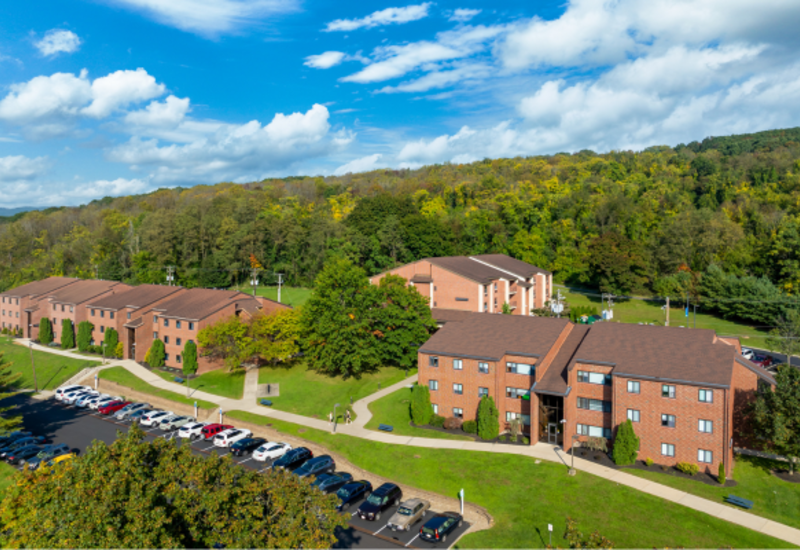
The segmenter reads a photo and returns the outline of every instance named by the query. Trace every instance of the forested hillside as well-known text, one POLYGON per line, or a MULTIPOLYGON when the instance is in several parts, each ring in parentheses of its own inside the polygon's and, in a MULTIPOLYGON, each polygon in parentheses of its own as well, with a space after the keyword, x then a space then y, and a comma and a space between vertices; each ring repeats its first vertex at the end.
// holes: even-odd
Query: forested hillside
POLYGON ((553 271, 557 280, 618 292, 695 293, 702 274, 716 264, 712 279, 715 285, 744 285, 753 296, 793 295, 800 287, 800 128, 707 140, 687 145, 653 147, 641 152, 580 153, 483 161, 464 165, 433 165, 414 170, 383 170, 339 177, 289 178, 240 185, 226 183, 97 201, 79 208, 62 208, 20 214, 0 224, 0 290, 49 275, 96 276, 133 282, 164 282, 166 266, 175 265, 178 283, 188 286, 226 287, 247 280, 252 254, 268 272, 282 272, 288 285, 309 285, 330 256, 346 256, 372 273, 426 256, 502 252, 553 271))

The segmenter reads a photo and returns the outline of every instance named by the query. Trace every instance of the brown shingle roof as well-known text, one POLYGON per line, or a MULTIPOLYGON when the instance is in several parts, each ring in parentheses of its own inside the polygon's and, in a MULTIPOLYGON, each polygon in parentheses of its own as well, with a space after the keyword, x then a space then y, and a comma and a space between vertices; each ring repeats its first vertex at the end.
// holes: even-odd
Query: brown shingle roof
POLYGON ((437 332, 421 347, 420 352, 426 353, 479 358, 489 360, 499 360, 506 354, 537 357, 544 357, 570 320, 564 319, 519 316, 496 314, 476 313, 468 316, 459 322, 447 324, 437 332))
POLYGON ((35 296, 52 293, 57 290, 80 280, 76 278, 58 277, 50 277, 46 279, 25 284, 9 290, 0 294, 0 296, 20 298, 30 296, 35 296))
POLYGON ((454 256, 450 257, 426 258, 426 261, 482 284, 487 284, 493 280, 502 278, 508 279, 509 275, 492 267, 480 263, 465 256, 454 256))
POLYGON ((410 280, 410 282, 415 283, 430 283, 434 281, 430 275, 426 274, 416 273, 410 280))
POLYGON ((470 311, 458 310, 439 308, 432 308, 431 310, 432 316, 437 323, 443 324, 449 322, 460 322, 472 315, 478 315, 482 314, 470 311))
POLYGON ((568 384, 568 367, 573 360, 578 349, 589 331, 590 327, 585 325, 574 325, 567 338, 556 356, 546 371, 537 382, 534 391, 545 393, 552 393, 562 395, 566 395, 568 384))
POLYGON ((183 289, 180 287, 175 287, 159 285, 145 284, 121 292, 92 301, 86 306, 112 310, 118 310, 127 307, 141 308, 151 304, 183 289))
POLYGON ((100 295, 114 288, 118 291, 123 291, 132 287, 115 281, 95 280, 80 280, 56 291, 46 294, 46 297, 52 298, 52 302, 66 304, 79 305, 100 295))
POLYGON ((200 320, 205 318, 229 304, 236 303, 238 308, 248 310, 260 306, 253 297, 238 291, 233 291, 206 289, 190 289, 161 304, 154 309, 166 317, 193 320, 200 320))
POLYGON ((504 254, 487 254, 483 255, 472 256, 472 258, 476 258, 500 269, 508 271, 522 277, 528 278, 536 274, 544 274, 548 275, 552 273, 550 272, 504 254))

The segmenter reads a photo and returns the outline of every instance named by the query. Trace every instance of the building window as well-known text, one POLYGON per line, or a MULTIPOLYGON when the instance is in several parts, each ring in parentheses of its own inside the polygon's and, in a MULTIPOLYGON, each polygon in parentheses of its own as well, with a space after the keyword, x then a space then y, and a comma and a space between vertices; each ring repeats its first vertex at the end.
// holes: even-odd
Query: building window
POLYGON ((521 398, 525 396, 529 395, 530 391, 528 389, 508 387, 506 389, 506 396, 509 398, 521 398))
POLYGON ((181 355, 176 355, 176 359, 177 363, 181 363, 182 362, 181 357, 181 355))
POLYGON ((177 346, 181 346, 182 340, 181 338, 176 338, 176 344, 177 346))
POLYGON ((438 381, 436 380, 429 380, 428 386, 430 391, 437 391, 438 389, 438 381))
POLYGON ((63 303, 61 306, 61 312, 65 312, 65 306, 63 303))
POLYGON ((628 409, 627 412, 627 418, 633 422, 640 422, 640 410, 628 409))
POLYGON ((105 329, 105 327, 103 326, 100 327, 101 333, 104 333, 105 329))
POLYGON ((663 456, 674 457, 675 455, 675 446, 672 444, 662 443, 661 446, 661 453, 663 456))
POLYGON ((169 344, 169 336, 167 335, 165 335, 164 339, 164 343, 167 344, 169 344))
POLYGON ((463 370, 463 364, 462 360, 458 359, 454 359, 456 360, 453 360, 453 366, 454 370, 463 370))
POLYGON ((702 420, 702 419, 698 421, 698 428, 699 432, 704 433, 713 433, 713 421, 707 420, 702 420))
POLYGON ((676 416, 667 414, 661 414, 661 423, 662 427, 675 428, 676 422, 676 416))
POLYGON ((627 383, 627 392, 630 393, 639 394, 640 392, 640 382, 636 381, 630 381, 630 379, 627 383))
POLYGON ((459 408, 453 408, 453 416, 456 418, 463 419, 463 409, 459 408))
POLYGON ((100 316, 101 318, 105 318, 105 311, 103 310, 100 311, 100 316))
POLYGON ((606 401, 594 399, 582 398, 578 397, 577 400, 577 408, 582 409, 601 412, 611 412, 611 401, 606 401))
POLYGON ((193 340, 192 341, 191 339, 186 342, 188 343, 194 343, 193 340))
POLYGON ((479 368, 479 373, 488 374, 489 372, 489 367, 488 363, 483 362, 479 362, 478 364, 479 368))
POLYGON ((158 321, 158 316, 156 315, 154 315, 153 320, 154 323, 157 323, 158 321))
POLYGON ((168 327, 169 325, 169 320, 167 319, 162 320, 164 321, 164 327, 168 327))
POLYGON ((711 390, 699 389, 699 401, 706 403, 713 403, 713 391, 711 390))
POLYGON ((158 339, 158 334, 159 333, 155 332, 153 334, 153 339, 158 339))
POLYGON ((462 395, 463 393, 463 386, 462 384, 454 383, 453 385, 453 389, 454 393, 458 395, 462 395))
POLYGON ((529 364, 513 363, 506 363, 506 369, 507 373, 513 373, 517 374, 530 375, 535 373, 535 367, 529 364))
POLYGON ((93 309, 89 310, 91 311, 91 316, 95 316, 95 310, 93 309))
POLYGON ((436 404, 432 404, 432 409, 434 414, 438 415, 438 405, 436 404))
POLYGON ((165 358, 164 356, 165 361, 168 361, 169 359, 169 354, 167 353, 165 353, 165 358))
POLYGON ((496 281, 494 284, 494 291, 497 292, 498 288, 498 284, 496 281))
POLYGON ((180 320, 176 320, 176 328, 182 328, 182 324, 180 320))
POLYGON ((602 385, 611 385, 611 374, 606 374, 582 371, 578 371, 577 374, 579 382, 589 383, 593 384, 602 385))
POLYGON ((131 319, 131 314, 129 311, 127 314, 127 319, 131 320, 129 319, 131 319))
POLYGON ((676 394, 676 389, 674 385, 662 385, 662 397, 669 398, 675 398, 676 394))
POLYGON ((580 435, 586 435, 590 437, 602 437, 607 439, 611 439, 611 429, 601 427, 582 424, 577 424, 577 433, 580 435))
POLYGON ((520 413, 510 412, 506 412, 506 422, 510 422, 516 419, 521 420, 523 425, 530 426, 530 415, 525 415, 520 413))
POLYGON ((484 302, 484 309, 483 307, 484 312, 488 311, 488 306, 487 302, 484 302))
POLYGON ((189 322, 189 330, 194 330, 194 324, 193 322, 189 322))
POLYGON ((110 312, 109 311, 110 319, 114 319, 115 316, 114 312, 110 312))
POLYGON ((706 450, 698 450, 698 462, 705 463, 713 463, 713 455, 712 451, 706 450))
POLYGON ((438 367, 438 356, 429 356, 429 366, 432 367, 438 367))
POLYGON ((455 300, 459 302, 468 302, 469 300, 468 298, 460 297, 456 297, 455 300))
POLYGON ((53 304, 53 311, 56 311, 57 308, 56 304, 53 304))
POLYGON ((488 396, 489 394, 489 389, 484 387, 479 387, 478 391, 478 395, 480 399, 481 398, 484 396, 488 396))

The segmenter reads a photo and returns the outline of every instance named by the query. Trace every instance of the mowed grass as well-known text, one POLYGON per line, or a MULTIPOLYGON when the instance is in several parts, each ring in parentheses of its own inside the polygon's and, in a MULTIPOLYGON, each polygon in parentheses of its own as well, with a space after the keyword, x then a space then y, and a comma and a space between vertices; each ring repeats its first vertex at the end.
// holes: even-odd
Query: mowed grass
MULTIPOLYGON (((281 303, 296 307, 301 306, 306 303, 312 293, 312 289, 297 287, 289 287, 283 286, 281 289, 281 303)), ((277 301, 277 286, 269 287, 258 287, 256 293, 258 296, 262 296, 269 299, 277 301)), ((252 287, 248 285, 241 285, 236 289, 252 295, 252 287)))
POLYGON ((455 431, 451 433, 444 433, 434 430, 430 430, 414 427, 409 424, 411 420, 410 412, 411 388, 403 388, 369 404, 369 409, 373 415, 365 427, 372 430, 377 430, 380 423, 392 425, 394 434, 418 437, 463 440, 469 440, 473 439, 455 431))
MULTIPOLYGON (((685 314, 685 303, 677 303, 673 301, 670 308, 670 326, 683 326, 689 328, 701 328, 715 330, 719 336, 734 336, 739 337, 743 346, 769 349, 765 341, 768 335, 768 330, 764 328, 724 319, 715 315, 703 312, 699 306, 695 322, 694 308, 690 305, 688 318, 685 314)), ((622 300, 614 300, 614 318, 612 322, 637 323, 654 324, 663 327, 665 320, 665 313, 663 309, 664 301, 648 301, 636 299, 622 300)), ((588 306, 597 308, 598 315, 602 312, 601 298, 597 296, 589 296, 578 291, 560 288, 562 295, 570 306, 588 306)), ((554 292, 560 289, 555 287, 554 292)))
MULTIPOLYGON (((33 354, 37 380, 39 390, 53 390, 85 368, 96 366, 99 362, 71 358, 34 350, 33 354)), ((4 336, 0 336, 0 352, 3 356, 3 361, 10 364, 10 370, 14 373, 21 373, 21 377, 11 386, 15 389, 34 389, 34 383, 30 352, 28 347, 12 343, 14 339, 4 336)))
POLYGON ((151 385, 129 372, 124 367, 118 366, 99 371, 99 378, 110 381, 143 393, 189 405, 193 405, 196 401, 199 408, 216 409, 216 404, 207 401, 188 398, 180 394, 166 390, 161 389, 151 385))
POLYGON ((272 423, 273 428, 320 444, 342 455, 357 466, 396 481, 455 498, 460 489, 464 488, 466 500, 485 507, 494 518, 496 524, 492 529, 469 535, 457 543, 459 548, 544 548, 548 543, 548 524, 554 524, 553 545, 568 548, 568 543, 562 539, 567 516, 574 518, 585 536, 596 530, 611 540, 616 548, 663 548, 667 547, 736 548, 783 548, 792 546, 785 542, 583 472, 571 478, 563 465, 544 461, 537 465, 532 458, 508 454, 425 448, 384 444, 340 434, 336 435, 240 411, 231 411, 229 417, 260 424, 272 423))
MULTIPOLYGON (((198 390, 232 399, 241 399, 243 395, 245 374, 243 370, 235 372, 229 372, 224 369, 209 372, 192 379, 190 385, 192 391, 198 390)), ((175 377, 185 378, 183 374, 153 369, 153 372, 167 381, 175 383, 175 377)))
MULTIPOLYGON (((337 410, 337 415, 344 413, 344 407, 350 404, 352 398, 354 402, 373 393, 405 379, 407 371, 393 367, 384 367, 373 373, 364 375, 359 379, 354 378, 330 377, 309 369, 301 362, 289 368, 281 367, 261 367, 259 374, 259 384, 280 384, 280 396, 270 398, 275 409, 311 417, 324 418, 332 411, 336 402, 341 405, 337 410)), ((409 377, 416 373, 416 369, 411 369, 407 372, 409 377)))
MULTIPOLYGON (((672 476, 655 471, 644 471, 636 469, 626 469, 625 472, 659 483, 714 501, 726 504, 724 498, 731 494, 753 501, 755 506, 748 512, 800 529, 800 517, 797 512, 800 508, 800 483, 792 483, 784 481, 770 474, 770 469, 786 468, 787 465, 760 458, 737 455, 733 476, 738 485, 730 488, 708 485, 698 481, 672 476)), ((800 480, 800 473, 796 474, 800 480)))

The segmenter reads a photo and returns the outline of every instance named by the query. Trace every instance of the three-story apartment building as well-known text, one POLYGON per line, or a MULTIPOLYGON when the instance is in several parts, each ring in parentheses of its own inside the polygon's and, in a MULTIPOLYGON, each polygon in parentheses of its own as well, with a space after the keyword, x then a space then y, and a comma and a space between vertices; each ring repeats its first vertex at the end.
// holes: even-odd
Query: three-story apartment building
POLYGON ((79 279, 63 277, 50 277, 43 280, 25 284, 0 294, 0 321, 2 328, 9 329, 16 331, 21 329, 24 337, 30 338, 33 322, 31 310, 38 301, 44 296, 79 281, 79 279))

